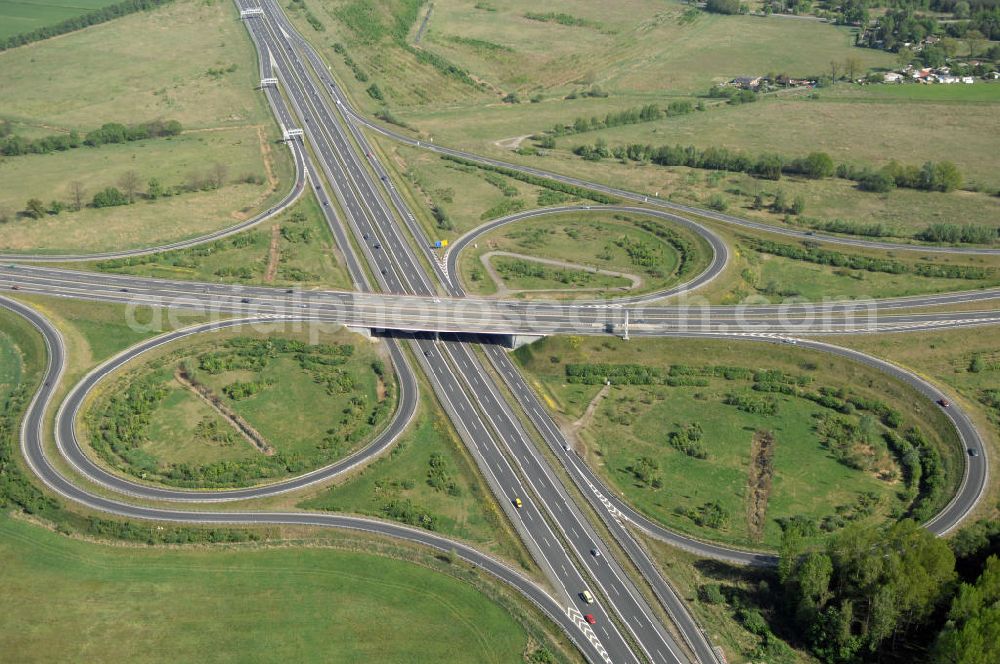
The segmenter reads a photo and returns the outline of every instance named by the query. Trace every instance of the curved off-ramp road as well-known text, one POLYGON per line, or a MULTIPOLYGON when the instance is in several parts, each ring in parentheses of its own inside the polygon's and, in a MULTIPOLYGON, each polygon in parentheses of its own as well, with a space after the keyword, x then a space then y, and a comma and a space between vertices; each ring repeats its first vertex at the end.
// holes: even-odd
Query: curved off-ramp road
POLYGON ((498 228, 524 220, 558 214, 599 212, 610 213, 631 213, 660 219, 682 227, 698 236, 710 249, 711 257, 706 266, 701 272, 685 282, 657 291, 639 295, 611 297, 589 301, 585 300, 574 300, 575 305, 595 304, 614 305, 648 303, 682 293, 687 293, 703 287, 715 279, 728 265, 730 257, 728 245, 715 233, 703 225, 682 217, 655 209, 616 205, 598 206, 574 205, 534 209, 513 214, 493 220, 468 231, 449 245, 444 254, 444 261, 449 281, 456 286, 460 286, 459 280, 458 261, 463 251, 485 234, 498 228))
POLYGON ((135 481, 110 472, 99 465, 85 452, 76 435, 76 425, 87 397, 103 380, 123 366, 154 350, 176 341, 200 334, 253 324, 290 322, 297 323, 303 320, 289 317, 279 319, 267 318, 234 319, 197 325, 166 333, 136 344, 99 365, 72 387, 62 402, 56 416, 55 437, 57 448, 78 473, 112 491, 132 497, 155 500, 214 503, 266 497, 301 489, 336 477, 367 463, 388 449, 408 427, 417 409, 419 390, 415 375, 404 365, 406 361, 398 344, 387 344, 398 386, 398 403, 391 420, 367 445, 346 457, 326 466, 284 480, 237 489, 176 489, 135 481))

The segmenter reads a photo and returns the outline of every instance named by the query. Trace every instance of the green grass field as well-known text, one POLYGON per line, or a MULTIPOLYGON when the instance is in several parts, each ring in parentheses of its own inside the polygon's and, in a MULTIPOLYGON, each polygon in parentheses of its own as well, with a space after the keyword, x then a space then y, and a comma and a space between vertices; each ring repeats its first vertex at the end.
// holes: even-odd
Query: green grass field
POLYGON ((390 370, 382 383, 371 367, 381 354, 373 344, 344 330, 318 335, 308 330, 296 333, 282 330, 267 336, 240 329, 173 344, 102 386, 86 411, 90 440, 103 459, 119 469, 152 480, 187 486, 237 486, 305 471, 335 461, 367 443, 392 414, 395 397, 390 370), (149 420, 126 450, 107 447, 99 432, 117 420, 109 404, 136 384, 164 391, 142 411, 149 420), (271 451, 265 454, 238 433, 208 402, 186 387, 176 372, 186 366, 191 379, 204 386, 229 410, 255 428, 271 451), (270 341, 295 340, 313 346, 285 351, 264 347, 242 350, 245 345, 270 341), (229 391, 250 384, 246 396, 229 391), (343 355, 324 348, 345 349, 351 352, 343 355), (316 363, 301 359, 303 353, 316 363))
POLYGON ((232 3, 180 0, 155 11, 139 13, 30 46, 0 53, 0 118, 11 122, 14 132, 30 138, 75 130, 83 135, 107 122, 134 124, 156 120, 180 120, 186 133, 169 140, 157 139, 97 148, 83 147, 60 153, 6 158, 0 162, 0 208, 13 220, 0 226, 0 247, 14 251, 85 252, 145 246, 197 235, 235 223, 284 194, 291 179, 291 158, 286 148, 272 144, 279 134, 264 97, 254 90, 259 80, 254 50, 232 3), (226 186, 214 191, 202 191, 121 207, 65 212, 33 220, 17 216, 30 198, 39 198, 48 208, 50 201, 71 202, 71 182, 81 182, 88 204, 97 190, 117 185, 124 172, 137 171, 143 192, 150 177, 168 188, 188 183, 192 175, 203 176, 216 162, 227 166, 226 186), (250 175, 261 184, 238 183, 250 175), (194 60, 185 55, 193 51, 202 55, 194 60))
POLYGON ((433 519, 433 530, 474 543, 518 564, 525 569, 533 569, 533 563, 514 533, 451 425, 435 405, 424 404, 421 408, 413 425, 394 446, 390 454, 375 461, 356 474, 300 503, 300 507, 358 514, 403 520, 386 511, 387 504, 394 501, 409 501, 418 512, 430 515, 433 519), (431 458, 442 458, 446 479, 440 486, 431 486, 431 458))
POLYGON ((0 117, 55 129, 90 130, 106 122, 137 123, 161 118, 179 120, 187 129, 266 124, 272 123, 265 98, 253 89, 260 82, 254 49, 232 3, 179 0, 152 12, 142 12, 25 48, 0 53, 0 65, 5 73, 0 83, 0 117), (219 76, 209 75, 209 68, 227 68, 235 63, 236 71, 219 76), (199 58, 189 58, 191 52, 199 52, 199 58))
POLYGON ((708 262, 709 250, 704 241, 688 231, 669 224, 632 215, 620 215, 594 211, 531 219, 499 228, 482 236, 461 254, 459 266, 464 285, 474 295, 489 295, 497 292, 496 285, 482 262, 484 255, 499 273, 506 290, 557 290, 579 292, 579 288, 587 288, 587 297, 608 297, 617 294, 631 295, 659 290, 698 274, 708 262), (565 268, 540 264, 548 274, 532 276, 504 269, 517 260, 507 256, 486 256, 498 251, 558 261, 632 275, 642 281, 639 285, 626 291, 620 289, 631 284, 630 280, 609 275, 583 273, 577 269, 571 284, 564 283, 555 273, 565 268), (674 231, 680 241, 691 243, 692 255, 688 256, 683 277, 679 273, 682 264, 680 250, 670 242, 637 225, 637 221, 650 222, 668 231, 674 231))
MULTIPOLYGON (((703 386, 613 386, 593 412, 576 423, 588 457, 613 487, 644 513, 670 527, 705 538, 745 545, 776 546, 780 539, 779 519, 801 516, 817 521, 854 512, 858 518, 878 520, 905 508, 896 494, 904 487, 899 479, 883 479, 897 473, 892 455, 866 448, 868 468, 859 471, 838 460, 817 431, 820 419, 832 412, 802 397, 748 391, 746 380, 710 378, 703 386), (775 440, 772 456, 774 472, 762 532, 755 537, 747 521, 752 438, 761 430, 771 431, 775 440), (668 433, 681 430, 693 423, 701 424, 707 460, 687 455, 668 443, 668 433), (777 402, 777 414, 752 414, 724 402, 729 394, 747 394, 777 402), (698 524, 690 512, 715 501, 729 517, 722 527, 698 524), (631 472, 640 458, 646 456, 658 464, 663 486, 658 489, 631 472), (864 492, 876 497, 870 516, 862 515, 854 508, 864 492)), ((758 370, 775 369, 792 376, 808 376, 810 392, 826 387, 849 387, 852 393, 881 400, 904 415, 901 431, 912 425, 925 432, 944 455, 949 468, 948 485, 955 486, 961 452, 945 419, 932 404, 916 398, 909 389, 866 368, 820 354, 764 344, 683 340, 646 340, 634 342, 552 337, 519 350, 515 355, 547 402, 569 424, 581 417, 601 387, 567 383, 565 365, 578 362, 635 363, 652 367, 722 365, 758 370)), ((857 424, 859 415, 846 416, 857 424)))
POLYGON ((308 193, 300 201, 273 220, 238 235, 203 246, 130 259, 123 259, 82 264, 82 268, 160 278, 308 287, 321 286, 343 289, 351 289, 350 278, 313 193, 308 193), (276 269, 271 279, 267 278, 272 257, 271 249, 276 226, 278 230, 276 269))
POLYGON ((80 660, 112 662, 253 661, 354 662, 364 660, 422 662, 521 662, 529 638, 525 628, 504 609, 468 584, 420 565, 354 551, 307 548, 228 550, 197 548, 177 550, 110 546, 73 540, 3 515, 0 519, 0 582, 5 588, 0 604, 0 649, 25 662, 80 660))
POLYGON ((218 190, 187 192, 153 201, 140 199, 131 205, 107 208, 85 208, 78 212, 67 210, 58 215, 48 214, 38 220, 20 216, 0 226, 0 248, 21 252, 81 252, 142 247, 198 235, 234 224, 248 217, 270 201, 284 195, 292 174, 286 171, 289 154, 285 147, 263 144, 256 128, 246 127, 213 132, 191 133, 169 140, 159 139, 95 148, 83 147, 63 153, 6 158, 0 165, 0 206, 10 211, 23 211, 28 198, 38 198, 48 206, 53 199, 71 205, 71 182, 82 182, 87 204, 96 192, 118 183, 122 175, 131 170, 139 174, 141 191, 146 192, 148 179, 155 178, 165 187, 184 186, 192 175, 203 176, 216 162, 227 165, 226 184, 218 190), (282 165, 281 184, 273 187, 267 182, 265 160, 282 165), (260 179, 264 184, 236 182, 248 175, 260 179))
POLYGON ((0 39, 27 32, 64 21, 114 3, 116 0, 73 0, 72 4, 66 4, 41 0, 0 0, 0 39))

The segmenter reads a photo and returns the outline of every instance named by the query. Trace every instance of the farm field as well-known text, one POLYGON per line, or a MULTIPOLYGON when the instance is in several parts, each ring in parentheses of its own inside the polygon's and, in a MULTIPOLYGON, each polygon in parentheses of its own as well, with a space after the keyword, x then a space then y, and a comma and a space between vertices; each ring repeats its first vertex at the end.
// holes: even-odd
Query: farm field
MULTIPOLYGON (((721 146, 754 154, 777 152, 791 159, 818 150, 828 152, 835 162, 883 166, 891 159, 918 166, 926 161, 953 160, 968 182, 992 189, 1000 188, 993 160, 1000 141, 985 131, 1000 107, 1000 83, 979 82, 971 86, 870 85, 860 86, 843 83, 814 91, 792 91, 768 95, 756 103, 733 106, 706 100, 706 110, 653 121, 598 130, 557 138, 557 147, 565 150, 603 138, 610 147, 629 144, 721 146)), ((572 125, 577 117, 597 117, 654 102, 664 106, 674 98, 663 97, 658 99, 579 99, 537 104, 498 105, 471 115, 455 108, 427 114, 399 113, 402 117, 439 143, 500 157, 507 139, 543 132, 557 124, 572 125)))
POLYGON ((664 221, 633 215, 612 214, 603 212, 582 212, 563 214, 517 222, 494 230, 478 238, 475 247, 468 247, 460 258, 460 272, 464 285, 471 294, 481 295, 514 293, 528 295, 535 289, 540 295, 557 296, 563 291, 594 297, 611 297, 617 294, 633 295, 660 290, 694 277, 706 267, 710 258, 710 250, 707 244, 693 233, 664 221), (571 266, 585 266, 605 273, 587 273, 571 266), (533 261, 529 258, 558 262, 548 264, 533 261), (649 229, 656 229, 665 235, 661 238, 649 229), (640 224, 650 224, 648 229, 640 224))
POLYGON ((99 208, 87 206, 78 211, 69 209, 34 220, 17 213, 7 224, 0 224, 0 247, 8 251, 35 253, 87 252, 142 247, 190 237, 235 224, 285 194, 291 180, 290 157, 285 147, 270 145, 256 127, 245 127, 213 132, 183 134, 171 139, 158 139, 94 148, 83 147, 62 153, 11 157, 0 162, 0 206, 13 213, 24 209, 27 199, 38 198, 47 208, 54 199, 72 207, 72 182, 80 182, 84 193, 83 202, 89 204, 96 193, 108 187, 118 187, 123 174, 131 171, 139 175, 139 194, 146 194, 149 179, 157 179, 163 188, 186 187, 193 178, 206 178, 216 163, 225 165, 225 184, 219 189, 186 191, 151 201, 140 195, 134 204, 99 208), (280 184, 267 179, 280 164, 280 184))
POLYGON ((107 123, 133 125, 155 121, 179 121, 184 131, 178 136, 71 149, 63 152, 6 157, 0 161, 0 213, 9 223, 0 224, 0 248, 10 251, 91 252, 131 248, 186 238, 237 223, 286 193, 293 174, 288 150, 272 143, 279 135, 263 96, 254 90, 259 78, 254 51, 232 3, 202 3, 180 0, 157 10, 134 14, 78 32, 0 53, 0 66, 5 72, 0 84, 0 117, 14 135, 30 139, 76 132, 81 137, 107 123), (138 174, 140 204, 97 208, 89 206, 95 194, 107 187, 118 186, 127 171, 138 174), (52 202, 75 208, 74 181, 82 187, 84 210, 55 212, 52 202), (145 198, 148 181, 154 178, 168 194, 180 187, 180 195, 145 198), (47 212, 37 220, 23 215, 28 199, 39 199, 47 212), (217 163, 224 166, 221 188, 202 186, 217 163), (194 60, 186 56, 193 51, 202 55, 194 60))
POLYGON ((810 531, 817 539, 853 520, 874 521, 898 517, 914 507, 912 495, 904 499, 904 481, 897 456, 886 448, 885 436, 918 428, 942 457, 945 490, 920 505, 922 518, 944 505, 957 483, 961 454, 953 432, 935 405, 913 396, 909 389, 861 366, 812 352, 764 344, 698 340, 648 340, 625 342, 573 337, 551 337, 517 350, 516 359, 580 445, 579 451, 635 507, 669 527, 707 539, 769 549, 779 544, 782 520, 797 519, 811 523, 810 531), (579 383, 579 367, 625 364, 649 367, 671 377, 654 384, 626 383, 602 387, 607 369, 599 369, 596 384, 579 383), (805 396, 811 393, 880 401, 900 417, 893 427, 867 410, 830 411, 831 403, 805 396), (758 490, 761 468, 773 468, 764 489, 758 490), (774 380, 798 386, 791 391, 765 384, 774 380), (705 375, 703 367, 727 367, 705 375), (845 449, 838 440, 852 440, 845 449))
POLYGON ((33 45, 0 53, 0 65, 5 73, 0 83, 0 118, 56 130, 76 129, 82 132, 112 121, 128 124, 160 119, 176 119, 187 129, 264 124, 273 123, 263 95, 254 90, 259 81, 255 52, 232 2, 203 3, 192 0, 178 0, 153 11, 139 13, 33 45), (200 53, 198 58, 189 57, 192 52, 200 53))
POLYGON ((133 258, 112 260, 81 264, 80 268, 160 278, 283 286, 351 288, 350 278, 314 195, 310 191, 297 203, 277 217, 254 228, 229 238, 192 248, 133 258))
MULTIPOLYGON (((200 548, 175 549, 109 545, 71 539, 32 524, 0 514, 0 581, 6 589, 0 601, 0 649, 25 656, 23 661, 92 660, 111 662, 232 661, 232 653, 254 653, 255 661, 353 662, 363 660, 426 662, 457 661, 520 662, 529 640, 528 630, 503 607, 466 582, 428 568, 427 561, 407 562, 360 551, 361 544, 341 543, 342 550, 319 548, 200 548)), ((529 610, 525 622, 545 624, 529 610)))
MULTIPOLYGON (((571 0, 547 4, 545 10, 580 18, 582 26, 527 19, 525 15, 538 10, 537 2, 508 0, 475 5, 457 0, 438 1, 419 46, 469 74, 469 83, 437 72, 431 65, 418 63, 415 53, 398 45, 412 40, 423 15, 415 3, 376 2, 368 15, 351 11, 355 4, 350 0, 324 2, 313 12, 370 80, 359 82, 341 55, 328 48, 327 55, 361 103, 376 107, 365 89, 373 81, 381 87, 389 107, 425 109, 493 104, 510 91, 526 99, 539 92, 547 98, 564 96, 573 90, 596 85, 613 95, 635 97, 705 91, 711 84, 753 71, 784 71, 796 77, 827 70, 829 59, 851 56, 852 31, 816 22, 686 13, 689 8, 679 3, 632 0, 617 5, 615 13, 608 13, 603 6, 571 0)), ((874 51, 856 53, 867 65, 891 64, 891 56, 874 51)), ((315 33, 302 16, 298 17, 305 34, 315 33)))
POLYGON ((102 460, 117 469, 149 480, 186 487, 219 487, 242 486, 299 473, 334 462, 365 444, 377 433, 395 410, 395 387, 390 369, 373 344, 344 330, 319 335, 316 330, 291 331, 281 329, 269 335, 238 329, 191 338, 154 351, 142 364, 111 377, 90 399, 85 416, 90 445, 102 460))
POLYGON ((114 3, 116 0, 73 0, 72 5, 43 0, 0 0, 0 40, 16 35, 61 22, 114 3))

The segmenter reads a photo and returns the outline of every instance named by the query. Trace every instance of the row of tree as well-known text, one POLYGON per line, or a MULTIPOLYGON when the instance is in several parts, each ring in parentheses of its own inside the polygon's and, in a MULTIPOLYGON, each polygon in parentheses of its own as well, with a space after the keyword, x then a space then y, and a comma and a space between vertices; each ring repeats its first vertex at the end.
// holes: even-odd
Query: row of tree
POLYGON ((695 108, 692 102, 685 100, 671 102, 665 107, 655 104, 650 104, 615 112, 610 112, 602 118, 595 116, 590 118, 582 117, 577 117, 572 124, 557 123, 547 132, 533 137, 542 148, 554 148, 556 137, 622 126, 654 121, 669 117, 691 113, 695 108))
POLYGON ((184 130, 181 123, 175 120, 158 120, 129 126, 118 123, 106 123, 100 128, 89 132, 83 137, 75 130, 62 134, 56 134, 34 139, 28 139, 13 133, 8 122, 0 123, 0 156, 17 156, 29 154, 44 154, 78 148, 84 145, 94 147, 109 143, 122 143, 160 137, 170 137, 178 135, 184 130))
POLYGON ((169 3, 172 0, 124 0, 51 25, 41 27, 31 31, 10 36, 0 41, 0 51, 9 49, 71 32, 137 12, 156 8, 169 3))
MULTIPOLYGON (((88 206, 95 208, 102 208, 129 205, 142 198, 150 201, 191 192, 217 190, 227 183, 228 168, 225 164, 217 163, 206 173, 191 173, 184 184, 169 187, 162 184, 158 178, 149 178, 143 190, 143 182, 139 173, 133 170, 126 171, 118 180, 115 186, 108 186, 95 192, 88 202, 87 198, 88 194, 86 187, 81 181, 72 181, 69 185, 70 199, 68 203, 54 198, 48 205, 36 197, 28 200, 21 215, 33 219, 39 219, 47 215, 58 215, 65 211, 77 212, 88 206)), ((261 184, 263 180, 259 176, 248 174, 241 177, 240 182, 261 184)), ((4 210, 0 210, 0 224, 10 221, 11 215, 4 210)))
POLYGON ((748 243, 751 248, 759 252, 824 265, 891 274, 913 274, 917 276, 979 280, 989 278, 994 272, 990 269, 966 265, 950 265, 927 263, 908 264, 891 258, 881 258, 822 249, 811 245, 790 245, 762 239, 748 238, 748 243))
POLYGON ((813 152, 804 157, 790 159, 774 153, 765 153, 756 157, 723 147, 711 147, 700 149, 693 146, 656 146, 634 143, 610 148, 602 137, 592 145, 580 145, 573 149, 574 154, 592 161, 613 157, 618 159, 652 163, 663 166, 682 166, 693 168, 746 173, 762 179, 779 180, 785 174, 801 175, 810 179, 820 179, 834 176, 858 182, 860 188, 866 191, 885 192, 896 187, 948 192, 961 187, 963 178, 957 167, 950 161, 926 162, 920 167, 900 164, 894 160, 879 170, 842 164, 836 166, 830 156, 823 152, 813 152))

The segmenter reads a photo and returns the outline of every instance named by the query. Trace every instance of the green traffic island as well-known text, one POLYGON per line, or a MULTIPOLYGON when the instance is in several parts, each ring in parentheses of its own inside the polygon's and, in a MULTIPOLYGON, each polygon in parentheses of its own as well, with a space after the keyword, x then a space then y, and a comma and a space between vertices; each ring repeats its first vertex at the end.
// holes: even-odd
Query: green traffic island
POLYGON ((734 304, 765 299, 773 303, 793 301, 869 300, 988 288, 1000 285, 1000 258, 992 255, 968 255, 902 250, 890 251, 840 246, 812 237, 800 240, 761 231, 750 234, 695 215, 697 221, 706 225, 723 238, 732 249, 726 270, 697 293, 713 304, 734 304))
POLYGON ((483 234, 464 250, 459 259, 459 272, 465 288, 471 295, 560 298, 581 296, 596 299, 646 294, 667 289, 693 278, 706 268, 711 258, 711 250, 704 239, 689 230, 658 219, 636 214, 624 214, 595 211, 582 211, 575 213, 560 213, 511 223, 483 234))
MULTIPOLYGON (((424 402, 420 407, 411 427, 401 435, 390 451, 359 470, 336 480, 334 485, 325 487, 296 505, 304 509, 356 514, 392 520, 462 540, 510 561, 524 572, 538 579, 538 571, 527 550, 518 538, 468 452, 443 412, 431 403, 424 402)), ((429 386, 422 386, 422 394, 430 393, 429 386)))
POLYGON ((941 509, 953 493, 961 474, 961 452, 956 434, 938 406, 919 396, 914 390, 866 366, 806 349, 754 342, 661 339, 630 341, 574 337, 549 337, 517 350, 514 356, 561 423, 576 448, 616 493, 655 522, 698 538, 757 549, 776 549, 784 531, 793 526, 810 541, 821 541, 851 523, 875 524, 907 518, 924 521, 941 509))
POLYGON ((342 329, 334 333, 311 338, 309 331, 247 334, 244 329, 173 344, 101 384, 85 406, 85 433, 91 450, 113 470, 150 482, 189 488, 233 488, 282 479, 331 464, 361 448, 385 427, 395 410, 397 392, 393 374, 380 348, 342 329))

